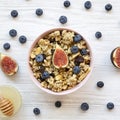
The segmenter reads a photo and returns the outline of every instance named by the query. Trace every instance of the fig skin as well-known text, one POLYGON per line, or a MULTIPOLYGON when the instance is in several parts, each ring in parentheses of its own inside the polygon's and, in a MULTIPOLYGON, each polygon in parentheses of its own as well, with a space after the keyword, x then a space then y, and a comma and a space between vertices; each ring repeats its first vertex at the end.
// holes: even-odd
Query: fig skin
POLYGON ((1 69, 6 75, 11 76, 17 73, 17 72, 19 68, 19 67, 15 60, 9 56, 5 55, 0 53, 0 65, 1 69), (3 61, 5 57, 6 57, 13 61, 15 68, 14 66, 13 70, 10 71, 12 72, 7 72, 9 71, 5 72, 7 71, 3 68, 2 67, 2 59, 3 61))
POLYGON ((116 47, 116 48, 112 50, 110 57, 112 63, 115 67, 120 69, 120 66, 118 66, 115 60, 115 58, 114 54, 118 48, 119 50, 120 48, 120 47, 116 47))
POLYGON ((58 44, 56 44, 56 48, 54 54, 53 54, 52 62, 55 68, 56 67, 58 70, 59 68, 64 68, 67 67, 68 64, 68 57, 67 54, 65 52, 58 44), (64 64, 63 63, 60 63, 64 65, 57 65, 55 64, 55 57, 57 53, 56 52, 57 52, 57 49, 59 51, 62 52, 60 53, 61 54, 61 53, 65 55, 63 57, 62 56, 59 56, 60 59, 59 60, 61 60, 61 62, 63 62, 63 57, 65 57, 66 63, 64 64), (63 53, 62 53, 63 52, 63 53))

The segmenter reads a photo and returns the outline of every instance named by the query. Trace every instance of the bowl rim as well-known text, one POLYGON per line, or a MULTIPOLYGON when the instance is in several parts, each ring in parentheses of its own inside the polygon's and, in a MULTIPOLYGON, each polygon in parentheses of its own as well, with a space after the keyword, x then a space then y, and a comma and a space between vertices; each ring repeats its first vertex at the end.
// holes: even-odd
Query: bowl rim
POLYGON ((35 78, 31 69, 31 67, 29 63, 30 59, 30 55, 32 50, 38 41, 46 35, 54 31, 61 30, 59 31, 64 30, 71 31, 81 35, 81 34, 71 29, 67 28, 52 28, 54 29, 50 29, 44 32, 37 37, 32 44, 29 51, 28 56, 28 63, 27 61, 28 65, 28 69, 30 76, 32 79, 32 80, 39 88, 47 93, 54 95, 64 95, 69 94, 74 92, 83 86, 84 86, 84 85, 88 80, 88 79, 90 76, 92 72, 93 68, 93 55, 92 50, 87 40, 82 36, 86 43, 88 48, 90 51, 90 55, 91 59, 90 64, 90 71, 84 79, 78 84, 72 88, 71 89, 59 92, 55 92, 51 90, 45 88, 41 86, 40 82, 35 78))

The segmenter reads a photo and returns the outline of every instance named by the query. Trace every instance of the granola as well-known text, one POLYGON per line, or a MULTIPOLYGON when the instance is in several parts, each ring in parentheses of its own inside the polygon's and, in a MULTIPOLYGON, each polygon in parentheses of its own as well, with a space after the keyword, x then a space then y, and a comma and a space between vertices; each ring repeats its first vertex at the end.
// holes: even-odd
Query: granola
MULTIPOLYGON (((34 77, 40 82, 41 86, 47 89, 51 90, 55 92, 59 92, 64 91, 70 89, 74 87, 82 81, 87 76, 90 71, 90 64, 91 60, 90 51, 83 37, 79 42, 74 42, 74 37, 75 37, 77 33, 67 30, 57 30, 50 33, 44 37, 39 40, 36 44, 32 50, 30 55, 30 59, 29 63, 33 72, 34 77), (69 61, 68 65, 64 68, 57 69, 53 64, 52 61, 53 54, 56 48, 56 44, 59 44, 61 47, 65 52, 68 57, 69 61), (38 55, 41 54, 45 56, 43 61, 41 62, 37 62, 36 60, 36 56, 38 55), (78 52, 73 54, 71 51, 71 47, 73 46, 77 46, 79 50, 78 52), (73 71, 74 66, 79 66, 80 70, 79 73, 75 74, 73 71), (44 71, 47 71, 46 75, 49 77, 46 79, 42 79, 41 75, 42 76, 44 71)), ((41 57, 40 59, 42 59, 41 57)))

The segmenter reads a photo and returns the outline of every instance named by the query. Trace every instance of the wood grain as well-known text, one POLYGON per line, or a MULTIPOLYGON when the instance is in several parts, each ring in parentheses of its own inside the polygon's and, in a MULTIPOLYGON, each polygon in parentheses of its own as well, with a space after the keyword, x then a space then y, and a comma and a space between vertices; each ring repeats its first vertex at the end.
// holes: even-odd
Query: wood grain
POLYGON ((15 76, 11 77, 5 76, 0 69, 0 85, 5 85, 3 84, 11 85, 17 88, 21 92, 23 100, 23 104, 21 110, 13 117, 8 120, 12 120, 67 120, 65 119, 73 120, 107 120, 105 119, 114 120, 120 120, 120 83, 120 70, 116 69, 111 63, 110 58, 110 54, 112 50, 116 47, 120 45, 120 4, 119 0, 92 0, 92 9, 88 11, 84 9, 84 0, 71 0, 71 6, 67 9, 63 7, 63 0, 40 0, 0 0, 0 52, 2 52, 13 57, 17 60, 20 67, 19 72, 15 76), (34 40, 42 33, 46 30, 58 27, 64 27, 76 30, 86 38, 92 47, 94 60, 94 67, 93 72, 89 80, 82 88, 75 92, 71 94, 63 96, 55 96, 45 93, 38 88, 32 81, 28 72, 27 61, 29 49, 34 40), (86 112, 82 112, 80 109, 80 104, 83 102, 89 102, 90 109, 86 112), (68 23, 65 25, 61 25, 58 20, 60 15, 66 15, 68 18, 68 23), (26 44, 22 45, 19 43, 18 39, 21 34, 27 36, 28 40, 26 44), (12 19, 9 12, 14 9, 18 10, 19 14, 18 18, 12 19), (17 30, 18 34, 14 39, 9 36, 9 30, 13 28, 17 30), (39 17, 35 16, 35 10, 38 8, 43 8, 44 12, 43 16, 39 17), (111 111, 107 110, 106 105, 110 101, 115 103, 115 109, 111 111), (108 3, 112 3, 113 7, 112 11, 107 13, 103 7, 108 3), (41 111, 41 115, 37 116, 33 114, 33 107, 39 107, 41 111), (96 87, 96 81, 104 81, 105 85, 101 90, 96 87), (8 41, 11 45, 11 49, 6 52, 3 48, 3 44, 8 41), (62 107, 58 109, 54 107, 54 103, 57 99, 62 101, 62 107), (97 40, 94 35, 96 31, 102 31, 103 37, 99 40, 97 40))

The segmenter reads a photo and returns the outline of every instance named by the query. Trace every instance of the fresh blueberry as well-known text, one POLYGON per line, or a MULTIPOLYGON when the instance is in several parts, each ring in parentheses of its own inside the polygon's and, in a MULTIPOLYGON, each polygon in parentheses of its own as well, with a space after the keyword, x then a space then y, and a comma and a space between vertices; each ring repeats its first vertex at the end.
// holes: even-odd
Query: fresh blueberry
POLYGON ((110 11, 112 9, 112 5, 109 3, 105 5, 105 9, 106 11, 110 11))
POLYGON ((10 49, 10 44, 9 43, 5 43, 3 46, 4 49, 6 50, 10 49))
POLYGON ((33 112, 35 115, 39 115, 40 113, 40 109, 39 108, 35 108, 34 107, 33 112))
POLYGON ((18 16, 18 11, 16 10, 12 10, 11 12, 11 16, 14 18, 18 16))
POLYGON ((81 106, 81 110, 86 111, 90 108, 89 107, 88 103, 82 103, 81 106))
POLYGON ((36 9, 36 14, 37 16, 41 16, 43 14, 43 10, 41 8, 37 8, 39 9, 36 9))
POLYGON ((81 70, 79 66, 74 66, 73 71, 74 74, 79 74, 81 70))
POLYGON ((24 35, 23 35, 19 37, 19 42, 23 44, 26 43, 27 39, 24 35))
POLYGON ((75 54, 76 53, 80 50, 79 49, 77 46, 72 46, 71 48, 71 52, 75 54))
POLYGON ((56 101, 55 104, 55 106, 59 108, 59 106, 60 108, 62 104, 61 101, 56 101))
POLYGON ((78 34, 74 36, 73 41, 76 42, 80 42, 82 40, 82 36, 78 34))
POLYGON ((81 55, 87 55, 88 53, 86 49, 84 48, 80 50, 81 55))
POLYGON ((38 54, 35 59, 37 63, 38 62, 43 62, 44 60, 44 58, 42 54, 38 54))
POLYGON ((41 78, 45 80, 46 79, 50 77, 50 74, 46 71, 45 70, 42 74, 41 78))
POLYGON ((114 108, 114 104, 112 102, 108 102, 110 103, 107 103, 107 107, 110 111, 111 110, 114 108))
POLYGON ((65 2, 64 0, 64 7, 68 8, 71 4, 70 1, 66 0, 65 2))
POLYGON ((15 29, 11 29, 9 32, 9 35, 12 37, 16 37, 17 35, 17 31, 15 29))
POLYGON ((89 9, 93 6, 92 5, 91 1, 87 1, 84 3, 84 7, 87 9, 89 9))
POLYGON ((84 58, 81 56, 77 56, 74 61, 74 64, 77 66, 81 65, 79 64, 83 62, 84 62, 84 58))
POLYGON ((98 39, 102 37, 102 33, 99 31, 98 30, 95 34, 95 37, 98 39))
POLYGON ((65 16, 60 16, 59 21, 62 25, 63 24, 67 23, 67 17, 65 16))
POLYGON ((102 88, 104 85, 103 81, 99 81, 98 83, 97 81, 97 87, 102 88))

